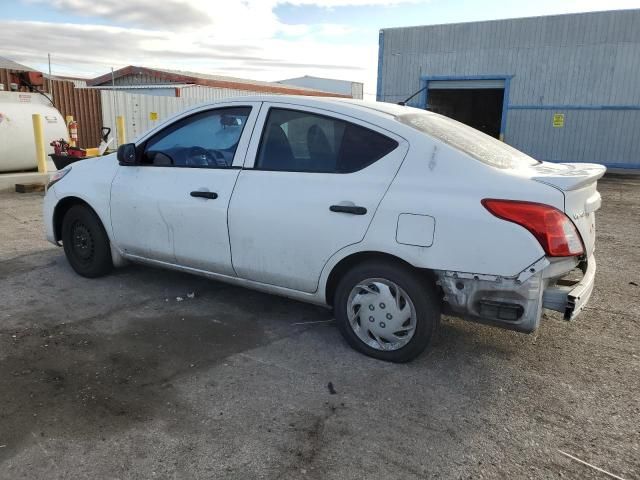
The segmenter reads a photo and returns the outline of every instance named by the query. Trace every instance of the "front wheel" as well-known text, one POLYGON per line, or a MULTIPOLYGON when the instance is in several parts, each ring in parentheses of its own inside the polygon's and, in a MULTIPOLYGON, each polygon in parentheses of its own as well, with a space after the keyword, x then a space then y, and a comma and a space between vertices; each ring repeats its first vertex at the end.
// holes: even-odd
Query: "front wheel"
POLYGON ((108 273, 113 269, 109 238, 100 220, 93 210, 83 205, 74 205, 66 212, 62 224, 62 238, 65 254, 71 266, 79 275, 90 278, 98 277, 108 273))
POLYGON ((440 303, 433 285, 417 272, 393 262, 371 261, 357 266, 347 272, 338 284, 335 297, 334 312, 340 331, 349 344, 355 349, 374 358, 394 362, 407 362, 418 356, 429 344, 439 323, 440 315, 440 303))

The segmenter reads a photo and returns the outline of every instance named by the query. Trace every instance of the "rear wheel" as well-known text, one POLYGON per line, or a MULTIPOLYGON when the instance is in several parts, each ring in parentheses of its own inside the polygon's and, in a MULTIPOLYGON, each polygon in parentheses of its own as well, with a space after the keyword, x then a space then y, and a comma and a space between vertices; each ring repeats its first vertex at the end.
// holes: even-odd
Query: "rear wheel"
POLYGON ((338 284, 335 297, 334 311, 340 331, 349 344, 358 351, 375 358, 393 362, 407 362, 419 355, 429 344, 439 323, 440 315, 440 304, 433 285, 417 272, 396 263, 381 261, 370 261, 357 266, 347 272, 338 284))
POLYGON ((113 267, 108 236, 100 220, 92 209, 82 205, 75 205, 68 210, 63 218, 62 229, 62 238, 64 250, 67 258, 74 271, 84 277, 93 278, 105 275, 111 271, 113 267))

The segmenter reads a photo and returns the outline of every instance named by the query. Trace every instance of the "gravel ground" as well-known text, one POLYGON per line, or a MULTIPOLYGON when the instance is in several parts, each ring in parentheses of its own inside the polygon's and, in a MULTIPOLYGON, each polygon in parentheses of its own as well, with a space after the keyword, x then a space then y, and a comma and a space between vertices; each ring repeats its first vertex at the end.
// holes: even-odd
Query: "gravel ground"
POLYGON ((134 265, 98 280, 86 280, 72 273, 61 250, 43 241, 40 194, 0 194, 0 478, 211 478, 338 479, 357 478, 404 479, 439 478, 605 478, 602 474, 560 454, 559 449, 628 480, 640 478, 640 177, 609 177, 599 184, 605 202, 598 216, 598 269, 596 290, 588 307, 573 324, 549 313, 536 334, 524 335, 444 317, 441 332, 431 350, 407 365, 385 364, 357 354, 344 344, 327 310, 178 273, 134 265))

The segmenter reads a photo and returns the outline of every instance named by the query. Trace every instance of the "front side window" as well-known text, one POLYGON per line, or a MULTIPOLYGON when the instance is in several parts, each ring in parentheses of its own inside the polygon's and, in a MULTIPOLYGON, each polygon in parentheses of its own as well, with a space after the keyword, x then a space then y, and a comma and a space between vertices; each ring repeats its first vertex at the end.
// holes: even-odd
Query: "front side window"
POLYGON ((142 164, 161 166, 217 168, 228 167, 232 165, 236 149, 251 109, 250 107, 234 107, 201 112, 178 121, 153 137, 146 143, 141 161, 142 164))
POLYGON ((399 145, 396 141, 371 130, 339 119, 307 112, 274 108, 270 110, 265 125, 255 167, 266 170, 333 173, 351 173, 365 168, 394 150, 399 145))

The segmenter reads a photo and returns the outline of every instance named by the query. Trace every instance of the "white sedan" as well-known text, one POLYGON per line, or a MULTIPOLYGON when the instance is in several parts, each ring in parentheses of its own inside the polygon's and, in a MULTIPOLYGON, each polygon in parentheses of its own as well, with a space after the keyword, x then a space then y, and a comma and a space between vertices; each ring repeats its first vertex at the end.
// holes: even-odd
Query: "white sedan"
POLYGON ((594 247, 595 231, 594 214, 601 202, 596 185, 606 168, 592 164, 555 164, 537 161, 501 142, 453 120, 423 110, 383 103, 304 97, 264 96, 246 97, 200 106, 175 116, 112 155, 81 161, 55 174, 47 191, 44 208, 47 239, 61 245, 73 269, 84 277, 98 277, 130 261, 195 273, 219 280, 333 308, 339 329, 351 347, 382 360, 401 362, 414 358, 429 344, 443 311, 477 321, 528 333, 538 328, 543 307, 559 311, 570 321, 583 309, 593 290, 595 270, 594 247))

